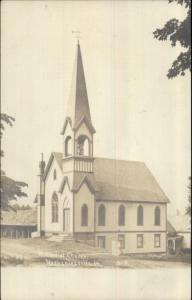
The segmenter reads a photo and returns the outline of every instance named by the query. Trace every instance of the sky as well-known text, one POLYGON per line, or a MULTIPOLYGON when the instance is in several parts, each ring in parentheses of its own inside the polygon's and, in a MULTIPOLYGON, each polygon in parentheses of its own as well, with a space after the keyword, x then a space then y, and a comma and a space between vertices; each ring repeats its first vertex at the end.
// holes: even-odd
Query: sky
POLYGON ((6 127, 2 144, 5 156, 2 160, 2 166, 8 176, 28 183, 28 199, 23 199, 19 202, 32 204, 38 189, 38 165, 42 151, 47 162, 52 151, 62 152, 62 137, 60 133, 65 119, 66 109, 70 88, 77 41, 73 31, 80 31, 80 41, 92 120, 96 133, 94 139, 94 156, 129 160, 144 161, 155 177, 170 200, 167 213, 172 214, 178 208, 182 213, 187 205, 188 179, 190 172, 190 77, 188 73, 183 77, 168 80, 166 74, 173 61, 181 51, 181 46, 172 48, 168 42, 160 42, 153 38, 153 30, 160 28, 172 17, 183 19, 186 14, 185 9, 175 4, 168 4, 168 1, 136 1, 3 1, 1 6, 1 88, 2 110, 16 119, 13 127, 6 127))

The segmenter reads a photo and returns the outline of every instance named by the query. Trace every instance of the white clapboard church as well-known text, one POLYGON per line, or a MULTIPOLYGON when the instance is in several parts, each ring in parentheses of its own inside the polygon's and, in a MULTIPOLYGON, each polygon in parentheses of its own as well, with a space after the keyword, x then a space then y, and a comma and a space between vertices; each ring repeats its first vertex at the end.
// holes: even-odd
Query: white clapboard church
POLYGON ((68 108, 62 130, 62 152, 52 152, 46 167, 43 159, 40 163, 40 191, 38 199, 38 233, 57 240, 72 239, 85 242, 111 251, 114 241, 119 241, 121 251, 125 253, 161 253, 166 252, 166 233, 167 207, 168 199, 146 165, 142 162, 119 160, 94 157, 94 135, 96 131, 92 123, 80 46, 78 42, 70 98, 69 96, 68 108))

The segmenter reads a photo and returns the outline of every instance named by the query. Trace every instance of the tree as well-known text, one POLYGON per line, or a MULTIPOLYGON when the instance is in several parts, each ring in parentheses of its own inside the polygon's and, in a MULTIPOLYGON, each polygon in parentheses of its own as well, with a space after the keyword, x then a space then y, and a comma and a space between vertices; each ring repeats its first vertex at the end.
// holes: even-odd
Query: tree
MULTIPOLYGON (((12 200, 16 200, 21 197, 26 197, 27 195, 26 193, 22 191, 22 188, 27 186, 26 182, 16 181, 6 176, 5 172, 1 169, 1 186, 0 190, 1 194, 1 199, 0 206, 1 210, 4 210, 13 209, 10 205, 10 201, 12 200)), ((14 118, 4 113, 0 113, 0 137, 2 140, 3 133, 5 129, 5 124, 8 124, 9 126, 13 126, 13 122, 16 120, 14 118)), ((3 150, 1 150, 0 155, 3 158, 4 154, 3 150)))
MULTIPOLYGON (((6 114, 2 113, 0 115, 1 122, 0 123, 0 138, 2 138, 3 134, 4 129, 5 131, 5 123, 9 125, 9 126, 13 126, 13 122, 16 120, 14 118, 6 114)), ((4 155, 4 153, 2 149, 0 151, 0 156, 3 157, 4 155)))
POLYGON ((184 76, 187 70, 191 71, 191 0, 168 0, 169 3, 176 2, 180 5, 184 6, 187 10, 187 17, 182 21, 177 20, 179 19, 174 18, 170 20, 165 24, 163 28, 157 29, 153 32, 155 38, 161 41, 165 41, 169 40, 171 42, 171 46, 174 47, 176 46, 177 42, 180 43, 183 48, 185 48, 185 52, 183 50, 172 64, 171 68, 168 70, 167 77, 171 79, 179 75, 184 76))
POLYGON ((189 191, 188 198, 188 206, 186 208, 185 214, 189 216, 190 220, 191 220, 191 177, 189 177, 189 183, 188 187, 189 191))

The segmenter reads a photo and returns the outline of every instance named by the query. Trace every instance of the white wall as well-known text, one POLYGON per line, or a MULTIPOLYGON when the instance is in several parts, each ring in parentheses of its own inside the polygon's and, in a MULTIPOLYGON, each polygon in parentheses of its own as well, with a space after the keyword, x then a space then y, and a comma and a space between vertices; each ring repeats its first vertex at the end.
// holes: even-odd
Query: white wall
POLYGON ((64 208, 68 208, 70 212, 70 224, 69 233, 72 233, 73 231, 73 195, 70 190, 67 183, 65 186, 62 194, 60 199, 59 208, 59 217, 60 231, 63 232, 63 221, 64 223, 63 216, 63 210, 64 208))
POLYGON ((93 232, 94 230, 94 219, 95 201, 94 196, 90 191, 86 183, 83 183, 81 187, 78 192, 74 195, 74 215, 75 221, 74 219, 75 224, 75 228, 74 229, 75 232, 93 232), (81 226, 81 208, 83 204, 86 204, 88 207, 88 226, 81 226))
POLYGON ((110 201, 100 202, 96 202, 96 231, 133 231, 149 231, 153 230, 157 231, 162 230, 166 231, 166 204, 141 203, 142 207, 143 205, 143 226, 137 226, 137 208, 140 204, 138 203, 110 201), (106 209, 106 222, 105 226, 98 226, 98 209, 101 204, 104 204, 106 209), (118 208, 122 203, 125 207, 125 226, 118 226, 118 208), (154 226, 154 211, 156 206, 159 206, 161 211, 161 221, 160 226, 154 226))
MULTIPOLYGON (((151 232, 147 232, 143 233, 143 248, 137 248, 137 234, 140 234, 140 232, 124 233, 125 237, 125 249, 122 250, 122 253, 155 253, 166 252, 166 233, 164 232, 158 232, 158 231, 153 233, 151 232), (160 233, 160 247, 156 248, 154 245, 154 234, 158 233, 156 234, 160 233)), ((96 247, 97 245, 97 237, 100 236, 105 236, 106 249, 111 252, 112 248, 112 241, 118 241, 118 233, 99 233, 97 234, 96 235, 96 247)))
POLYGON ((51 166, 47 175, 45 185, 45 231, 58 231, 60 230, 60 226, 59 222, 57 223, 53 223, 52 220, 52 209, 51 202, 53 193, 56 192, 58 196, 59 204, 60 206, 60 193, 58 193, 59 188, 61 183, 62 177, 62 172, 60 168, 54 158, 51 166), (57 178, 55 181, 53 178, 53 173, 55 169, 57 174, 57 178))

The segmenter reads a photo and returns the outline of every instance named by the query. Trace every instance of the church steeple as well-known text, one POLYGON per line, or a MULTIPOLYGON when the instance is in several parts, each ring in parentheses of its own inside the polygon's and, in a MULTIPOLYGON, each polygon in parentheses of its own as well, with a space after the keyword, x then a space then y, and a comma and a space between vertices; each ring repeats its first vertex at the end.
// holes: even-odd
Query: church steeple
POLYGON ((78 41, 77 48, 77 52, 75 61, 73 77, 72 81, 70 97, 69 97, 67 113, 63 129, 61 134, 64 136, 62 138, 63 142, 63 169, 66 172, 93 172, 93 134, 96 132, 92 124, 90 112, 86 85, 83 65, 81 51, 80 46, 78 41))
POLYGON ((71 125, 73 129, 76 129, 80 124, 83 120, 87 123, 87 125, 90 129, 90 131, 94 134, 95 130, 92 124, 89 106, 88 96, 87 91, 85 78, 82 58, 80 46, 79 41, 78 42, 77 47, 77 51, 75 61, 72 81, 70 95, 68 103, 67 112, 67 116, 65 117, 71 121, 71 125))

